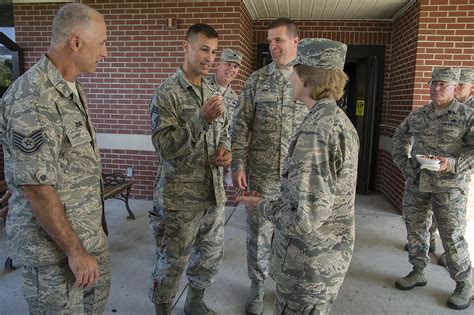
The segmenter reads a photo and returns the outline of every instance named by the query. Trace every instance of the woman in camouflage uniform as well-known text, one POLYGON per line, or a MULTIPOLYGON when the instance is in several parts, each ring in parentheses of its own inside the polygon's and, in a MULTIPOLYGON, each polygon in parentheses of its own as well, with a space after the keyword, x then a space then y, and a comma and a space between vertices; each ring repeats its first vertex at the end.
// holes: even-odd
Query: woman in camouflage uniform
POLYGON ((336 106, 336 101, 342 97, 347 77, 343 71, 346 49, 344 44, 324 39, 305 39, 300 43, 291 81, 295 98, 305 103, 309 110, 290 145, 278 198, 272 200, 262 199, 258 196, 244 196, 239 199, 274 223, 275 231, 272 252, 271 275, 277 281, 275 309, 275 314, 324 314, 328 313, 336 297, 350 263, 353 251, 354 235, 354 206, 359 144, 357 132, 343 111, 336 106))

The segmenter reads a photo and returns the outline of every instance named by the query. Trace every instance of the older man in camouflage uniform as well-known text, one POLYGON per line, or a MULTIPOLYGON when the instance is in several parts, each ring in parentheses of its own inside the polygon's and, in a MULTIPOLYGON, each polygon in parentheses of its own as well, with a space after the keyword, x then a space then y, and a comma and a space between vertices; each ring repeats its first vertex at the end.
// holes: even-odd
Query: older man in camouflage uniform
POLYGON ((273 243, 273 253, 270 273, 277 283, 277 293, 274 314, 327 314, 336 298, 339 289, 343 281, 352 257, 355 231, 354 213, 355 190, 357 174, 359 142, 357 132, 344 112, 337 107, 336 100, 342 96, 347 78, 343 70, 347 45, 325 39, 304 39, 299 43, 294 73, 291 79, 295 98, 304 101, 309 110, 290 145, 287 159, 284 167, 279 198, 262 200, 254 197, 240 197, 250 207, 256 207, 260 214, 271 221, 275 227, 275 237, 273 243), (331 85, 332 89, 326 89, 326 85, 331 85))
POLYGON ((105 44, 107 37, 106 26, 100 13, 83 4, 67 4, 59 10, 53 21, 51 45, 46 55, 24 75, 12 84, 0 103, 0 132, 5 158, 5 177, 11 192, 7 222, 7 231, 11 253, 23 266, 23 292, 32 314, 98 314, 103 313, 110 286, 110 273, 107 241, 102 225, 103 203, 101 196, 101 173, 100 158, 93 125, 88 112, 86 96, 76 77, 82 73, 94 72, 97 64, 107 53, 105 44))
POLYGON ((242 62, 242 54, 239 52, 229 48, 224 48, 221 53, 220 60, 216 73, 207 77, 209 86, 216 92, 218 92, 222 95, 224 104, 226 108, 230 123, 232 127, 232 120, 239 106, 239 101, 238 96, 232 88, 231 85, 232 81, 236 78, 240 69, 242 62))
MULTIPOLYGON (((209 85, 216 93, 222 95, 224 104, 226 109, 226 113, 229 118, 229 128, 231 128, 235 113, 239 106, 239 100, 237 95, 231 86, 231 82, 237 77, 242 61, 242 54, 239 52, 229 48, 224 48, 221 53, 220 60, 216 73, 207 77, 209 85)), ((230 165, 225 171, 224 182, 229 187, 233 187, 232 178, 232 171, 231 173, 230 165)))
POLYGON ((152 130, 152 141, 160 158, 160 165, 155 192, 155 207, 159 216, 149 222, 153 226, 157 220, 164 228, 162 237, 157 240, 157 263, 152 274, 152 282, 149 293, 150 299, 155 305, 156 314, 170 314, 172 301, 178 289, 179 279, 188 261, 187 275, 189 282, 186 301, 184 309, 186 315, 215 314, 203 301, 204 289, 211 285, 223 257, 224 235, 224 216, 225 194, 223 186, 223 168, 230 164, 231 158, 227 116, 220 96, 212 96, 212 91, 203 76, 208 74, 216 55, 218 42, 218 33, 207 24, 195 24, 189 28, 184 45, 185 56, 183 65, 157 89, 153 96, 150 107, 152 130))
POLYGON ((428 254, 428 229, 430 225, 431 210, 435 215, 440 235, 446 254, 448 268, 451 278, 456 281, 456 288, 447 303, 450 308, 463 309, 469 307, 472 298, 471 265, 467 242, 464 237, 466 223, 467 179, 474 166, 474 110, 458 102, 454 97, 461 69, 445 68, 434 68, 432 75, 430 93, 432 102, 409 115, 396 130, 393 139, 393 149, 392 154, 394 162, 401 170, 406 180, 403 202, 409 247, 409 261, 413 266, 413 270, 405 277, 396 282, 397 289, 406 290, 426 285, 425 269, 429 261, 428 254), (428 157, 438 161, 431 170, 422 160, 428 157), (413 144, 409 153, 411 138, 413 138, 413 144), (420 164, 419 159, 425 164, 420 164))
POLYGON ((474 76, 474 68, 462 68, 461 71, 459 81, 459 89, 456 91, 455 96, 458 101, 474 109, 474 96, 471 94, 473 86, 474 76))
MULTIPOLYGON (((299 41, 297 28, 291 20, 285 18, 281 18, 272 22, 268 28, 268 39, 273 62, 251 74, 243 87, 240 98, 240 107, 234 119, 232 134, 232 147, 234 159, 232 165, 234 186, 244 190, 249 189, 257 191, 267 197, 278 193, 284 160, 287 153, 289 144, 297 127, 308 110, 302 103, 295 100, 289 79, 293 68, 288 64, 296 58, 297 46, 299 41)), ((246 312, 251 315, 263 313, 263 282, 268 275, 273 231, 272 223, 253 211, 247 211, 247 255, 248 275, 252 282, 251 288, 246 307, 246 312)))

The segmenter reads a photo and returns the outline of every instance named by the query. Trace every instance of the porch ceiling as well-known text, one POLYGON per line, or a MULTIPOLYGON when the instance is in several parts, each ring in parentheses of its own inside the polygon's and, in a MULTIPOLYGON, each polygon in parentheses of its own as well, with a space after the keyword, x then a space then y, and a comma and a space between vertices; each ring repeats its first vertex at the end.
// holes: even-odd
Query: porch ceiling
POLYGON ((244 3, 254 20, 267 19, 272 19, 280 17, 287 17, 296 20, 392 20, 417 1, 415 0, 243 0, 244 3))

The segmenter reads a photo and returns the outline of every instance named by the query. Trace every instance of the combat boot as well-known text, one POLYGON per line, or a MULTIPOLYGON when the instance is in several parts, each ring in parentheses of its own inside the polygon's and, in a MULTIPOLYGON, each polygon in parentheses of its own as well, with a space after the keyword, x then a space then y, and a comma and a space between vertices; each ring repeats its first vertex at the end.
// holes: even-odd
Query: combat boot
POLYGON ((470 279, 463 281, 456 281, 456 287, 453 293, 450 297, 447 302, 448 307, 459 310, 468 308, 471 302, 474 298, 472 283, 470 279))
POLYGON ((446 254, 447 253, 443 253, 438 259, 438 265, 445 267, 447 267, 446 254))
POLYGON ((415 287, 416 286, 425 286, 427 283, 426 279, 424 275, 424 268, 418 267, 413 267, 413 270, 405 277, 398 280, 397 280, 395 284, 398 289, 403 290, 409 290, 415 287))
POLYGON ((184 307, 184 311, 185 315, 215 315, 216 313, 211 309, 207 306, 203 300, 204 293, 204 289, 199 289, 193 288, 188 284, 186 300, 184 307))
POLYGON ((252 280, 252 282, 251 287, 246 306, 246 315, 262 315, 264 306, 263 307, 264 289, 264 282, 260 280, 252 280))
POLYGON ((435 235, 434 233, 430 233, 430 244, 429 251, 430 253, 434 253, 436 250, 436 240, 435 235))
POLYGON ((171 303, 162 303, 160 304, 155 304, 155 315, 171 315, 171 303))

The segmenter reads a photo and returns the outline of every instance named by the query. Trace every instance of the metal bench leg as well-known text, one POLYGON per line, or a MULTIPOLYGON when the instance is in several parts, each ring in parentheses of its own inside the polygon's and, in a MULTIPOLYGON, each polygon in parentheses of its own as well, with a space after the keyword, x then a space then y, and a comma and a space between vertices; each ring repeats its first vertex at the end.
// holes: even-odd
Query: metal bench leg
POLYGON ((5 262, 4 265, 5 270, 13 271, 17 269, 14 265, 13 267, 12 259, 9 257, 8 257, 5 262))
POLYGON ((121 193, 121 194, 123 198, 124 204, 125 202, 126 209, 129 215, 128 215, 127 219, 135 220, 135 216, 133 212, 131 210, 129 206, 129 200, 130 188, 128 188, 126 193, 125 194, 121 193))

